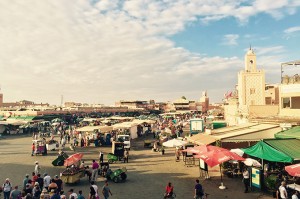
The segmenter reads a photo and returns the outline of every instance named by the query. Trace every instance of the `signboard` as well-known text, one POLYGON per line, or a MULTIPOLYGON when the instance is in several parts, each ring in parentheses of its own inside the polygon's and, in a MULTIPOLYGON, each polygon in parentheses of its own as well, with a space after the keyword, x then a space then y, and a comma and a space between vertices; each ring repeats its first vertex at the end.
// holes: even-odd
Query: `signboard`
POLYGON ((251 178, 252 186, 255 187, 256 187, 260 189, 261 187, 261 175, 260 177, 261 173, 261 170, 260 170, 256 168, 252 168, 251 173, 251 178))
MULTIPOLYGON (((193 153, 189 153, 187 151, 185 156, 188 157, 193 157, 193 153)), ((186 146, 185 144, 185 149, 189 148, 193 148, 194 146, 195 145, 191 145, 187 144, 186 146)))
POLYGON ((201 170, 209 171, 208 170, 208 168, 206 163, 201 159, 199 159, 199 166, 201 170))
POLYGON ((203 132, 204 128, 204 123, 203 119, 191 119, 190 122, 190 128, 191 134, 200 133, 198 132, 203 132))

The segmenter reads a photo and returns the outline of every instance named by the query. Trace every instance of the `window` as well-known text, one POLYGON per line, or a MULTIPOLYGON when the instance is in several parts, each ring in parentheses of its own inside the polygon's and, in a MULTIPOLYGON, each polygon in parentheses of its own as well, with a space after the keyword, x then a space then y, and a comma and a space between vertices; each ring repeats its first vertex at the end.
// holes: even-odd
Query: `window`
POLYGON ((288 97, 286 98, 282 98, 282 107, 285 108, 290 108, 290 98, 288 97))
POLYGON ((255 88, 250 88, 250 94, 255 94, 255 88))
POLYGON ((291 97, 291 109, 300 109, 300 97, 296 96, 295 97, 291 97))

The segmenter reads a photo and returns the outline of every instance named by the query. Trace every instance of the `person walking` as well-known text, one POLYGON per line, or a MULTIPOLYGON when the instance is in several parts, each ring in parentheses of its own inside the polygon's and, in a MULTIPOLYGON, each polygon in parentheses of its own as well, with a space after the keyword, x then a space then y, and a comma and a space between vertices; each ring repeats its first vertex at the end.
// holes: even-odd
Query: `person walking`
POLYGON ((245 188, 244 193, 247 193, 248 192, 248 188, 250 185, 250 177, 249 173, 248 168, 244 168, 243 175, 243 181, 245 188))
POLYGON ((71 198, 76 199, 78 198, 78 196, 74 191, 74 189, 70 189, 69 192, 69 199, 73 199, 71 198))
POLYGON ((99 156, 100 163, 103 163, 104 159, 104 155, 102 151, 100 151, 99 156))
POLYGON ((202 199, 202 198, 204 194, 203 188, 201 184, 200 184, 198 179, 197 178, 196 183, 194 189, 194 198, 197 199, 202 199))
POLYGON ((51 178, 46 172, 44 175, 44 188, 46 188, 48 192, 48 189, 48 188, 51 182, 51 178))
POLYGON ((57 191, 59 192, 63 190, 63 182, 59 177, 58 175, 55 175, 54 180, 57 185, 57 191))
POLYGON ((90 185, 90 190, 88 199, 95 199, 96 197, 96 195, 95 197, 96 193, 93 187, 91 186, 90 185))
POLYGON ((129 152, 126 148, 124 151, 124 163, 127 162, 128 163, 129 156, 129 152))
POLYGON ((82 193, 82 190, 79 190, 78 195, 78 199, 85 199, 85 198, 82 193))
POLYGON ((172 197, 174 192, 174 188, 171 183, 172 182, 169 182, 166 187, 165 190, 164 198, 166 198, 164 199, 172 197))
POLYGON ((36 175, 39 177, 36 179, 36 182, 40 183, 39 184, 40 189, 42 190, 44 186, 44 180, 41 176, 41 174, 36 175))
POLYGON ((35 175, 38 175, 41 168, 40 169, 39 162, 37 161, 35 161, 35 170, 34 168, 35 175))
POLYGON ((27 189, 26 188, 26 184, 28 183, 29 178, 29 174, 26 174, 24 179, 23 180, 23 190, 27 189))
POLYGON ((10 199, 16 199, 20 198, 21 194, 21 192, 18 188, 18 186, 15 186, 13 191, 12 191, 10 195, 10 199))
POLYGON ((106 179, 105 184, 102 188, 102 193, 104 197, 104 199, 108 199, 109 197, 109 193, 112 197, 112 194, 110 188, 108 186, 108 182, 106 179))
POLYGON ((99 165, 95 160, 91 161, 93 162, 92 165, 92 179, 90 180, 95 181, 96 181, 97 177, 98 169, 99 169, 99 165))
POLYGON ((98 192, 98 187, 94 182, 93 180, 91 183, 91 188, 92 186, 95 192, 95 198, 99 198, 99 193, 98 195, 99 190, 98 192))
POLYGON ((10 182, 10 179, 8 178, 6 178, 4 185, 3 183, 2 189, 4 193, 4 199, 8 199, 10 198, 10 194, 12 190, 12 186, 10 182))
POLYGON ((31 156, 34 156, 35 150, 35 144, 33 142, 31 148, 32 151, 31 156))

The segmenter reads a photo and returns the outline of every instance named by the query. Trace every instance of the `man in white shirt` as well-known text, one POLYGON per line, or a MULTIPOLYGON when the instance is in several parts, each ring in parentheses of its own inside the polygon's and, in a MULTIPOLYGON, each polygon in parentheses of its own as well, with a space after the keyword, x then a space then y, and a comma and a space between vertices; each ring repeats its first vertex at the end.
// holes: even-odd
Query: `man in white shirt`
POLYGON ((74 199, 72 198, 77 199, 78 197, 78 195, 73 191, 75 190, 71 189, 69 191, 69 199, 74 199))
POLYGON ((91 183, 91 185, 94 189, 96 194, 95 195, 97 198, 98 196, 98 186, 96 185, 95 184, 93 180, 91 183))
POLYGON ((280 188, 279 186, 279 191, 281 199, 287 199, 288 197, 287 192, 285 186, 286 186, 286 182, 283 181, 281 184, 280 188))
POLYGON ((44 189, 45 187, 48 191, 48 188, 51 182, 51 178, 46 172, 44 175, 44 189))
POLYGON ((35 164, 35 170, 34 168, 35 175, 38 175, 40 170, 40 167, 38 161, 36 161, 35 164))
POLYGON ((295 190, 292 196, 292 199, 299 199, 298 196, 298 191, 295 190))

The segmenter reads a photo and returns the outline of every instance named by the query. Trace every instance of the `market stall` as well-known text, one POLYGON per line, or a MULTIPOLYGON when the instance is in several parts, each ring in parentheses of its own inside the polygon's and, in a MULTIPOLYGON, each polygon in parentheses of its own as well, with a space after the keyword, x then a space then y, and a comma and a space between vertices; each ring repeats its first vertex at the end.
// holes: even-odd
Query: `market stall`
POLYGON ((61 179, 64 183, 71 184, 76 183, 80 181, 80 178, 84 177, 85 171, 85 169, 83 168, 73 167, 69 167, 71 168, 68 168, 61 173, 61 179))
POLYGON ((79 163, 81 160, 83 156, 83 154, 79 153, 77 153, 70 156, 66 159, 65 158, 64 164, 67 168, 60 174, 61 178, 64 183, 70 183, 68 184, 76 183, 80 181, 80 178, 84 177, 85 173, 85 168, 79 168, 79 163))
POLYGON ((137 138, 138 137, 137 128, 138 124, 137 124, 133 122, 124 122, 122 123, 118 123, 113 125, 113 129, 115 130, 119 130, 121 134, 126 134, 130 135, 130 138, 133 139, 137 138))
POLYGON ((59 145, 58 141, 52 139, 47 141, 46 142, 46 147, 48 151, 55 150, 59 149, 59 145))
POLYGON ((44 139, 40 139, 38 140, 33 140, 33 142, 35 146, 34 154, 37 155, 47 155, 46 141, 44 139))

